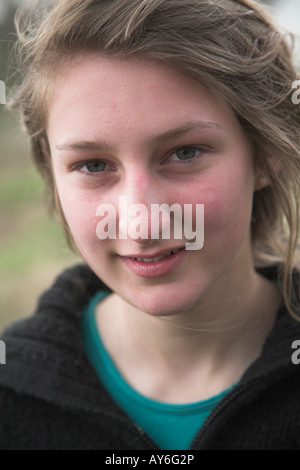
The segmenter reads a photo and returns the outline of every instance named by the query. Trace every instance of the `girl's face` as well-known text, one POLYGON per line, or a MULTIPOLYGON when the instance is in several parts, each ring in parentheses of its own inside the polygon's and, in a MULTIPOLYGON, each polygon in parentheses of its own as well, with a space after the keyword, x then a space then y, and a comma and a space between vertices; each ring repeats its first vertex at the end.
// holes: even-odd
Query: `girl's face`
POLYGON ((250 234, 250 225, 255 178, 250 143, 229 105, 217 95, 171 68, 161 64, 130 59, 123 60, 91 54, 84 56, 78 56, 56 82, 53 99, 49 110, 48 131, 54 174, 61 205, 77 246, 88 265, 115 293, 132 306, 154 315, 169 315, 196 308, 212 300, 230 299, 245 290, 253 269, 250 234), (151 258, 185 246, 187 239, 175 239, 171 231, 171 239, 145 239, 128 236, 123 238, 100 240, 96 233, 100 218, 96 215, 99 205, 110 204, 116 208, 117 227, 119 223, 119 196, 127 196, 127 205, 142 204, 147 208, 150 226, 152 204, 179 204, 184 210, 184 204, 204 204, 205 216, 205 241, 202 250, 185 250, 154 263, 135 261, 134 258, 151 258))

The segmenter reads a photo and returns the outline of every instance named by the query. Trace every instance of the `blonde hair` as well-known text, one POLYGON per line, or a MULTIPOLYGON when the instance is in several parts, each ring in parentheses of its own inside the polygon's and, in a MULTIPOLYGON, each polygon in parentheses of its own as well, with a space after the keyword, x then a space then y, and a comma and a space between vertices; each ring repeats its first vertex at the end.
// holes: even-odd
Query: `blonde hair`
POLYGON ((253 255, 256 268, 279 263, 284 300, 291 314, 296 318, 297 307, 292 294, 292 271, 295 266, 299 231, 300 171, 300 107, 292 103, 292 84, 298 77, 293 63, 291 48, 288 39, 276 29, 266 12, 257 2, 246 0, 58 0, 48 1, 38 0, 28 9, 21 8, 16 17, 18 39, 16 50, 22 79, 12 101, 12 107, 19 108, 31 140, 33 157, 49 188, 69 239, 71 235, 60 206, 51 169, 51 159, 46 130, 48 105, 51 99, 51 92, 59 67, 81 51, 94 51, 121 57, 142 57, 166 63, 195 79, 227 100, 254 145, 256 167, 269 177, 272 185, 254 193, 252 228, 253 255))

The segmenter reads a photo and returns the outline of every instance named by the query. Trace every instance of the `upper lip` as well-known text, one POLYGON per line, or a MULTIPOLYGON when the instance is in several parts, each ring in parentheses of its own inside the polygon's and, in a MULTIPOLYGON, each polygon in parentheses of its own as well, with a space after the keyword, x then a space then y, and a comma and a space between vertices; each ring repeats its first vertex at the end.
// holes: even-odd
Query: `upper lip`
POLYGON ((184 246, 179 246, 181 247, 176 247, 165 249, 161 251, 149 254, 149 253, 129 254, 123 255, 119 255, 122 257, 132 258, 149 259, 158 257, 166 254, 172 251, 179 250, 180 250, 186 247, 184 246))

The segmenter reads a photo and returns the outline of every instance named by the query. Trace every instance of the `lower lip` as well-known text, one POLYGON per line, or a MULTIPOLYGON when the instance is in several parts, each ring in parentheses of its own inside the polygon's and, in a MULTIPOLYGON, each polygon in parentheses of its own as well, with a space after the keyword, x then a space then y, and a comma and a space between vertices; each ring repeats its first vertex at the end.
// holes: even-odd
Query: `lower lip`
POLYGON ((122 261, 127 267, 131 272, 140 277, 147 278, 153 278, 167 275, 171 273, 180 265, 187 255, 188 251, 184 248, 178 252, 167 257, 159 261, 151 263, 147 263, 142 261, 138 261, 132 258, 124 257, 119 257, 122 261))

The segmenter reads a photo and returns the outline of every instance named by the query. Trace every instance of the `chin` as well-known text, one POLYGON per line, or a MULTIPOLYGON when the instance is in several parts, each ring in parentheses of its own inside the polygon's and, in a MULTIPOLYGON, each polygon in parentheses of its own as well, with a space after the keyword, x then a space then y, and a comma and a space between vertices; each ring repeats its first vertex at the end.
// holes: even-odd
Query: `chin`
POLYGON ((169 317, 181 314, 192 309, 199 300, 199 291, 189 293, 185 288, 175 289, 167 289, 161 288, 160 292, 144 293, 140 292, 129 297, 122 296, 125 301, 145 313, 155 317, 169 317))

